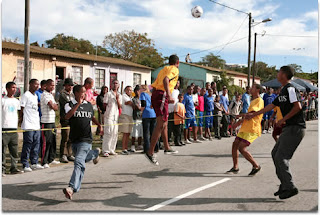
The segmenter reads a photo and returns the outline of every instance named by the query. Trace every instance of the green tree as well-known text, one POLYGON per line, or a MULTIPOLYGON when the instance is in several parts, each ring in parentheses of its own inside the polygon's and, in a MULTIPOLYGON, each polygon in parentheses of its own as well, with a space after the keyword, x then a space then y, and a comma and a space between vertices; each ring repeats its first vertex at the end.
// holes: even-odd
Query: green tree
POLYGON ((72 36, 68 36, 63 34, 64 33, 59 33, 61 34, 58 34, 53 38, 45 41, 46 44, 48 48, 56 48, 56 49, 69 51, 81 53, 85 53, 89 52, 91 54, 96 54, 96 50, 97 51, 97 55, 102 56, 110 57, 114 56, 106 49, 100 46, 94 46, 89 40, 79 39, 76 38, 72 36))
POLYGON ((223 59, 218 55, 214 55, 213 53, 210 53, 204 57, 202 57, 202 61, 196 64, 198 64, 202 65, 202 64, 206 65, 206 64, 211 67, 223 69, 225 67, 226 61, 223 59))
POLYGON ((161 67, 164 63, 164 59, 155 47, 154 41, 148 37, 147 33, 140 33, 133 31, 123 31, 119 33, 110 34, 105 37, 103 43, 104 47, 109 51, 114 54, 119 56, 123 59, 151 67, 156 68, 161 67))
POLYGON ((220 79, 216 81, 217 91, 218 91, 222 90, 223 86, 226 86, 228 89, 231 79, 227 77, 227 75, 225 71, 223 71, 220 75, 220 79))
POLYGON ((302 66, 297 64, 290 64, 287 66, 290 66, 294 68, 296 73, 303 73, 302 66))
MULTIPOLYGON (((260 62, 256 62, 256 76, 260 77, 262 82, 268 81, 273 79, 276 78, 277 74, 277 71, 275 66, 267 66, 269 65, 263 62, 259 61, 260 62)), ((252 68, 253 69, 252 72, 255 70, 252 68)))

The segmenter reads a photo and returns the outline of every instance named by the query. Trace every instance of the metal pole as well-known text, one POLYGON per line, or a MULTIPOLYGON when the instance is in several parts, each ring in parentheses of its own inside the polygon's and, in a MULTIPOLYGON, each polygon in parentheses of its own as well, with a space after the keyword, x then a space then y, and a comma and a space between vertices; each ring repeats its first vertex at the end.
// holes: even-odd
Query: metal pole
POLYGON ((28 89, 28 84, 30 76, 30 68, 29 63, 30 53, 29 34, 30 15, 30 0, 25 0, 25 19, 24 38, 24 91, 25 93, 28 89))
POLYGON ((253 74, 252 74, 253 76, 252 85, 255 81, 256 67, 256 45, 257 37, 257 33, 255 33, 254 36, 254 54, 253 69, 253 74))
POLYGON ((251 24, 252 20, 251 13, 247 14, 249 15, 249 31, 248 46, 248 76, 247 80, 248 78, 247 82, 248 80, 247 86, 251 87, 250 86, 250 75, 251 67, 250 62, 251 58, 250 54, 251 56, 251 24))

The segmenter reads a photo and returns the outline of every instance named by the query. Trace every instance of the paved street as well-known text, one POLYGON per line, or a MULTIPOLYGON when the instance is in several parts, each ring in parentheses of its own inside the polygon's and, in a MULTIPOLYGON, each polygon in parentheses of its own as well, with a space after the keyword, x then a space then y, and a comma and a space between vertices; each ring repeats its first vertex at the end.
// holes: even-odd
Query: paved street
POLYGON ((234 138, 230 138, 189 145, 177 148, 180 154, 174 155, 164 155, 162 150, 157 155, 160 166, 154 166, 140 153, 127 156, 121 155, 109 158, 101 158, 98 164, 88 163, 80 193, 74 194, 72 201, 65 199, 62 189, 67 186, 73 167, 72 163, 59 165, 46 169, 20 175, 12 175, 2 178, 2 207, 4 211, 142 211, 146 209, 160 211, 318 211, 318 121, 307 122, 307 130, 306 135, 291 161, 293 176, 300 193, 296 196, 283 201, 273 196, 279 185, 270 153, 274 143, 271 134, 265 134, 258 138, 249 149, 258 162, 262 166, 262 170, 254 177, 247 176, 252 167, 244 158, 240 157, 240 173, 236 175, 227 175, 223 173, 232 167, 231 146, 234 138))

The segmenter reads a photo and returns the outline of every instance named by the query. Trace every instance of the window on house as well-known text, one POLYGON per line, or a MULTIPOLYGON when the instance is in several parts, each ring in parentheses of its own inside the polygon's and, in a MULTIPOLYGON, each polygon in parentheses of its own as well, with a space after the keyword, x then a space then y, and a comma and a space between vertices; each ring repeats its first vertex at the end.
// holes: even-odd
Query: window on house
POLYGON ((141 85, 141 74, 135 73, 133 75, 133 88, 137 85, 141 85))
POLYGON ((83 79, 82 75, 83 77, 82 67, 72 67, 73 81, 77 84, 82 84, 83 80, 81 79, 83 79))
POLYGON ((101 87, 105 85, 105 70, 103 69, 96 69, 95 72, 95 87, 101 89, 101 87))

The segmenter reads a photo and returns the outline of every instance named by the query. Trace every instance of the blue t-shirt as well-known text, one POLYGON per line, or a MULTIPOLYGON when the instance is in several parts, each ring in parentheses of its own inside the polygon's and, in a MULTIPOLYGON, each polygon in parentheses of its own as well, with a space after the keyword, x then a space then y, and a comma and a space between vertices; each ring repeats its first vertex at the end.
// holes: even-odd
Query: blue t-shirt
MULTIPOLYGON (((35 93, 37 95, 38 99, 38 103, 40 103, 41 96, 43 92, 40 87, 35 93)), ((38 108, 40 119, 42 115, 40 105, 38 108)))
POLYGON ((204 98, 204 108, 206 112, 210 112, 214 110, 214 100, 212 96, 211 97, 207 96, 205 97, 204 98))
POLYGON ((277 96, 274 94, 270 95, 268 94, 264 94, 263 98, 264 102, 264 105, 265 107, 270 104, 273 103, 274 100, 277 96))
POLYGON ((223 105, 225 110, 228 111, 229 103, 228 99, 226 97, 222 95, 220 97, 220 104, 222 104, 223 105))
POLYGON ((186 112, 185 116, 188 118, 195 117, 195 108, 193 100, 192 95, 190 95, 186 93, 184 96, 183 104, 185 105, 186 112))
POLYGON ((243 106, 242 113, 247 113, 248 111, 248 109, 250 105, 250 95, 246 93, 244 93, 242 97, 243 106))
POLYGON ((142 100, 146 101, 146 105, 145 109, 144 109, 142 114, 142 118, 156 118, 156 116, 155 112, 153 108, 151 108, 151 96, 148 94, 143 92, 143 93, 140 94, 140 98, 141 102, 142 100))

